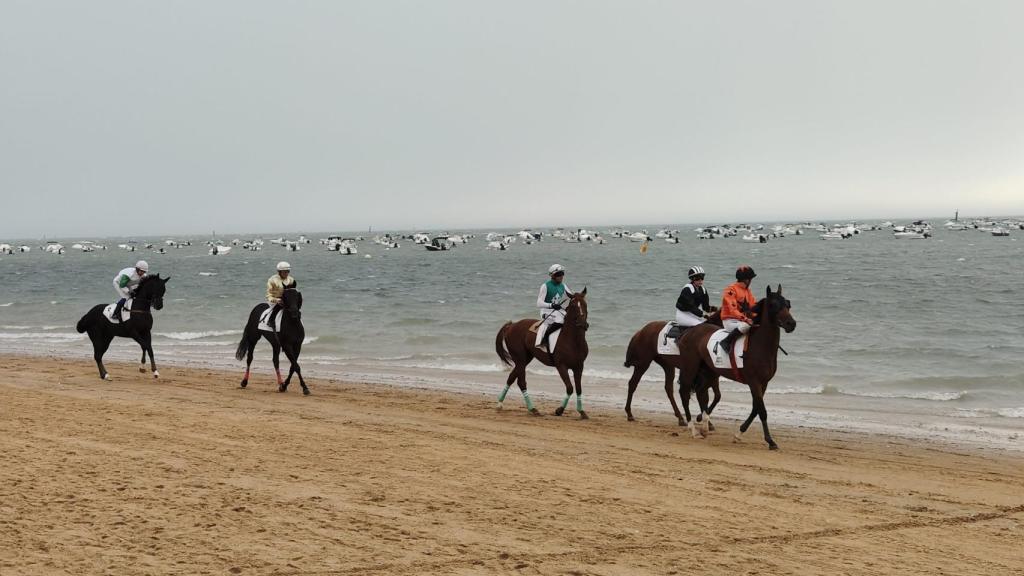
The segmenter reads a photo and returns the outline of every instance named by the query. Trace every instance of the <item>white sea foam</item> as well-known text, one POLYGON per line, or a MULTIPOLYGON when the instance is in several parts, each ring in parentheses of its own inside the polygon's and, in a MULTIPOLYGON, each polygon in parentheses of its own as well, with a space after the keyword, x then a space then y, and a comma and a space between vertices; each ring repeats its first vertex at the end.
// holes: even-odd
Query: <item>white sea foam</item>
POLYGON ((8 307, 12 305, 14 303, 12 302, 7 302, 9 303, 1 304, 0 303, 0 307, 8 307))
POLYGON ((1024 407, 1016 407, 1012 408, 1006 408, 997 410, 997 413, 1001 416, 1009 418, 1024 418, 1024 407))
POLYGON ((37 332, 22 332, 14 333, 0 332, 0 340, 38 340, 50 342, 59 341, 73 341, 85 339, 87 336, 83 334, 71 333, 37 332))
POLYGON ((317 336, 308 336, 303 340, 303 344, 309 344, 317 341, 320 338, 317 336))
POLYGON ((154 335, 175 340, 193 340, 211 337, 233 335, 237 335, 243 332, 239 330, 212 330, 214 331, 192 332, 182 332, 156 333, 154 335))

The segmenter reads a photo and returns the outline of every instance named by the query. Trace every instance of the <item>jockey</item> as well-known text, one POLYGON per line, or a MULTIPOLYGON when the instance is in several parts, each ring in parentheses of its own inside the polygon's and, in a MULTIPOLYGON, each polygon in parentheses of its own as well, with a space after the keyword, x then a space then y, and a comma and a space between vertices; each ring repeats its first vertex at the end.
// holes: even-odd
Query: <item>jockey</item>
POLYGON ((559 264, 553 264, 548 271, 550 280, 541 285, 538 295, 537 306, 540 310, 545 330, 542 339, 542 346, 547 349, 550 335, 563 326, 565 315, 562 305, 566 298, 572 296, 573 292, 563 283, 565 268, 559 264))
POLYGON ((683 287, 676 303, 676 324, 685 327, 691 327, 704 322, 707 315, 715 310, 709 303, 709 297, 707 291, 702 287, 705 275, 703 268, 699 266, 692 266, 688 272, 689 283, 683 287))
POLYGON ((149 266, 147 262, 143 260, 139 260, 134 267, 129 267, 121 270, 113 280, 113 285, 118 294, 118 298, 113 315, 116 322, 120 322, 122 310, 127 299, 133 297, 135 290, 143 278, 145 278, 149 270, 149 266))
POLYGON ((277 273, 268 279, 266 299, 272 305, 272 311, 268 323, 271 327, 276 329, 276 317, 280 311, 285 288, 290 287, 295 287, 296 281, 294 277, 290 276, 290 263, 282 261, 276 265, 277 273))
POLYGON ((733 344, 740 334, 748 333, 754 322, 752 315, 756 301, 749 288, 751 281, 756 275, 754 271, 750 266, 742 265, 736 271, 736 282, 732 284, 724 291, 721 312, 724 329, 731 331, 719 344, 728 354, 733 344))

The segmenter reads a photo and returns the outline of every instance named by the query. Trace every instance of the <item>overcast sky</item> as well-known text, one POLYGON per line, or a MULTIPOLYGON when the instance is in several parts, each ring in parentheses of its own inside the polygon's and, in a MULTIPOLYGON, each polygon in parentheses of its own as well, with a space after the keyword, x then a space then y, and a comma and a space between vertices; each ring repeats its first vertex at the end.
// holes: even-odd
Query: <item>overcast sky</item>
POLYGON ((883 1, 619 2, 579 1, 205 1, 189 2, 0 0, 0 237, 249 231, 387 229, 829 219, 950 214, 1021 214, 1024 208, 1024 1, 883 1))

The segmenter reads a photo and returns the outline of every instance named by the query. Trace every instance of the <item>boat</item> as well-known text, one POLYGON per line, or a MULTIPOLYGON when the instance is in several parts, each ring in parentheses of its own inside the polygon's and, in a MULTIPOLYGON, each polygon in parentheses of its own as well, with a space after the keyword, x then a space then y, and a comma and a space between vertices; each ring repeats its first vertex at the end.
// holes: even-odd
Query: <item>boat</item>
POLYGON ((766 235, 762 234, 750 234, 742 236, 742 240, 745 242, 752 243, 767 243, 768 239, 766 235))
POLYGON ((1008 230, 1000 227, 995 229, 991 231, 992 236, 1001 237, 1006 237, 1010 235, 1008 230))
POLYGON ((628 239, 632 242, 647 242, 651 240, 651 238, 646 231, 640 231, 629 234, 628 239))
POLYGON ((838 232, 827 232, 819 235, 820 239, 825 240, 841 240, 846 238, 844 235, 838 232))
POLYGON ((215 245, 210 248, 209 253, 211 255, 219 256, 220 255, 226 255, 231 252, 232 248, 231 246, 215 245))
POLYGON ((485 249, 492 250, 507 250, 507 246, 504 242, 496 241, 490 241, 485 249))
POLYGON ((425 245, 425 248, 429 251, 448 251, 454 246, 447 236, 438 236, 431 239, 430 244, 425 245))
POLYGON ((930 233, 922 231, 910 230, 906 230, 902 231, 893 233, 894 238, 899 239, 925 239, 930 237, 930 233))

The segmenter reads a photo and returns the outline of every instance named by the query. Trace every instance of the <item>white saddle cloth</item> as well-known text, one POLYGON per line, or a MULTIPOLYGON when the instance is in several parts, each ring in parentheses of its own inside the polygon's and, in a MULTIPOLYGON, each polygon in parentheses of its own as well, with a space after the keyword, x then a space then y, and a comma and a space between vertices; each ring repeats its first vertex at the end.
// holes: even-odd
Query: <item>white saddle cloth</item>
POLYGON ((262 312, 258 324, 258 328, 260 331, 275 332, 279 332, 282 321, 282 316, 287 312, 282 309, 278 314, 275 319, 277 326, 273 329, 269 324, 269 320, 271 312, 275 306, 271 306, 262 312))
POLYGON ((680 353, 678 346, 675 340, 667 337, 668 332, 675 324, 669 321, 659 333, 656 345, 658 355, 679 355, 680 353))
MULTIPOLYGON (((108 304, 104 309, 103 314, 106 319, 112 323, 118 323, 113 315, 116 307, 116 303, 108 304)), ((126 322, 131 318, 130 311, 132 305, 133 299, 128 299, 123 306, 121 314, 121 321, 126 322)))
MULTIPOLYGON (((719 344, 730 332, 726 330, 718 330, 709 338, 707 346, 709 354, 716 368, 725 369, 732 369, 732 365, 730 355, 719 344)), ((743 358, 747 335, 741 334, 733 344, 736 360, 736 368, 743 368, 744 364, 743 358)))

